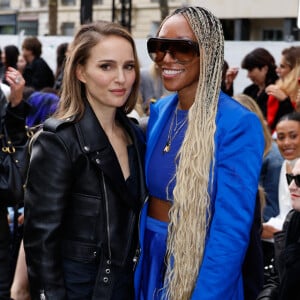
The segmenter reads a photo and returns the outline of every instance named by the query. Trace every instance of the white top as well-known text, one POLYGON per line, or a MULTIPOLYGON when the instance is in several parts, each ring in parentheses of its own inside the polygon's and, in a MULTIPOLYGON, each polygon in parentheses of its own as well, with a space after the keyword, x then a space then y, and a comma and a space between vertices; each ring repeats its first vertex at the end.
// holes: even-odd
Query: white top
MULTIPOLYGON (((291 199, 289 190, 286 178, 286 164, 289 163, 293 169, 293 167, 297 159, 291 161, 285 160, 284 161, 281 168, 279 181, 278 192, 279 210, 279 214, 275 217, 271 217, 265 224, 271 225, 272 226, 279 230, 282 230, 283 224, 288 213, 292 208, 291 199)), ((266 241, 274 242, 274 241, 273 237, 272 239, 262 239, 266 241)))

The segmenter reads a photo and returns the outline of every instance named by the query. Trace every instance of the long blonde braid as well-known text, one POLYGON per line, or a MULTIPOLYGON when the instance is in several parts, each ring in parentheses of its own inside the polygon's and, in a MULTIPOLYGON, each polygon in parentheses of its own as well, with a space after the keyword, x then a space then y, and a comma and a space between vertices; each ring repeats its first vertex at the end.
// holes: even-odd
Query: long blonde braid
POLYGON ((210 221, 210 191, 208 185, 212 186, 212 178, 209 174, 213 171, 214 151, 214 136, 216 129, 215 121, 219 94, 220 90, 224 57, 224 41, 222 27, 218 19, 205 9, 198 7, 188 7, 175 11, 172 15, 179 13, 185 17, 190 25, 196 37, 200 47, 200 71, 198 85, 194 103, 189 111, 188 127, 181 147, 178 154, 179 162, 176 172, 176 185, 174 191, 174 204, 170 212, 170 223, 168 231, 167 256, 168 264, 165 282, 168 300, 187 300, 191 297, 202 262, 207 231, 210 221))

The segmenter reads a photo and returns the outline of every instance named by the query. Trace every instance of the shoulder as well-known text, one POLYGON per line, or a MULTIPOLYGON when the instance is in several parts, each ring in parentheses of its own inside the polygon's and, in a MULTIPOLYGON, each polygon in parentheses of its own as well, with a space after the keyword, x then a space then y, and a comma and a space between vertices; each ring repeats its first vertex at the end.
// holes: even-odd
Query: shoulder
POLYGON ((264 141, 263 130, 261 122, 256 114, 250 111, 243 106, 235 100, 223 93, 220 95, 217 114, 216 121, 216 139, 225 143, 225 144, 229 143, 231 145, 235 142, 243 143, 242 142, 249 144, 255 142, 256 147, 263 149, 264 145, 264 141))
POLYGON ((222 92, 221 91, 218 104, 217 119, 217 123, 220 119, 222 120, 222 124, 227 123, 228 123, 228 125, 232 124, 233 126, 234 122, 242 122, 240 121, 248 122, 247 118, 253 118, 258 120, 256 121, 259 121, 258 117, 254 113, 250 111, 237 101, 226 94, 222 92))
POLYGON ((48 118, 44 123, 43 128, 44 131, 54 132, 58 132, 71 127, 70 126, 74 124, 75 117, 71 117, 64 119, 58 119, 51 117, 52 118, 48 118))

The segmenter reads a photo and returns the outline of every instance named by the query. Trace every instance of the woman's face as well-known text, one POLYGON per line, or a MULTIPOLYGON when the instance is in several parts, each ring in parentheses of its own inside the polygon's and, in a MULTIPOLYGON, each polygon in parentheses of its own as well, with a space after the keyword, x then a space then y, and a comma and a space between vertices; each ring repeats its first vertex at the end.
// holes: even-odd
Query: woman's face
MULTIPOLYGON (((170 91, 177 91, 181 94, 186 92, 193 97, 195 95, 199 78, 199 56, 195 55, 192 60, 187 63, 182 64, 175 59, 172 55, 172 53, 167 52, 162 61, 157 63, 161 71, 163 82, 166 89, 170 91)), ((158 35, 159 38, 178 39, 186 39, 197 42, 196 38, 191 29, 188 23, 185 18, 181 15, 174 15, 165 21, 158 35)), ((200 47, 200 52, 202 51, 200 47)))
POLYGON ((286 61, 284 56, 281 56, 281 60, 279 65, 276 69, 277 75, 282 79, 291 71, 291 67, 286 61))
POLYGON ((278 147, 283 157, 288 160, 292 160, 297 158, 300 157, 300 122, 296 121, 288 120, 283 120, 278 123, 276 127, 277 137, 277 141, 278 147))
POLYGON ((266 75, 268 71, 268 66, 265 66, 261 68, 256 67, 251 70, 248 70, 248 71, 247 75, 250 80, 255 84, 259 86, 263 86, 265 85, 266 75))
MULTIPOLYGON (((295 210, 300 211, 300 187, 297 186, 295 180, 292 180, 289 185, 289 189, 291 197, 292 202, 292 206, 295 210)), ((298 159, 293 169, 292 170, 292 175, 299 175, 300 177, 300 159, 298 159)), ((291 172, 286 172, 289 173, 291 172)))
POLYGON ((90 50, 90 54, 85 65, 77 67, 77 78, 85 84, 87 98, 93 108, 97 108, 101 110, 120 107, 124 105, 129 96, 136 78, 134 55, 132 45, 124 38, 112 35, 110 36, 104 37, 90 50))
POLYGON ((24 55, 19 55, 18 58, 17 64, 17 68, 22 74, 26 66, 26 61, 23 56, 24 55))

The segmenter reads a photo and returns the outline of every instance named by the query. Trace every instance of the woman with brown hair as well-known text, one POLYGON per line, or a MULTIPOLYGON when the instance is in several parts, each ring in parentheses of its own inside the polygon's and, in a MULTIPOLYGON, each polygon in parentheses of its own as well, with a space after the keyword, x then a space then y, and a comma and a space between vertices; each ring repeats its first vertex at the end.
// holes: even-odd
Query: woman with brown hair
POLYGON ((102 299, 127 300, 133 298, 133 271, 138 243, 137 222, 141 206, 146 197, 143 168, 144 144, 142 132, 126 115, 134 108, 138 96, 139 80, 139 67, 136 49, 132 36, 120 25, 107 22, 99 22, 83 25, 78 31, 71 45, 64 69, 64 77, 58 112, 44 123, 43 129, 33 142, 25 196, 25 211, 24 244, 32 299, 102 299))

